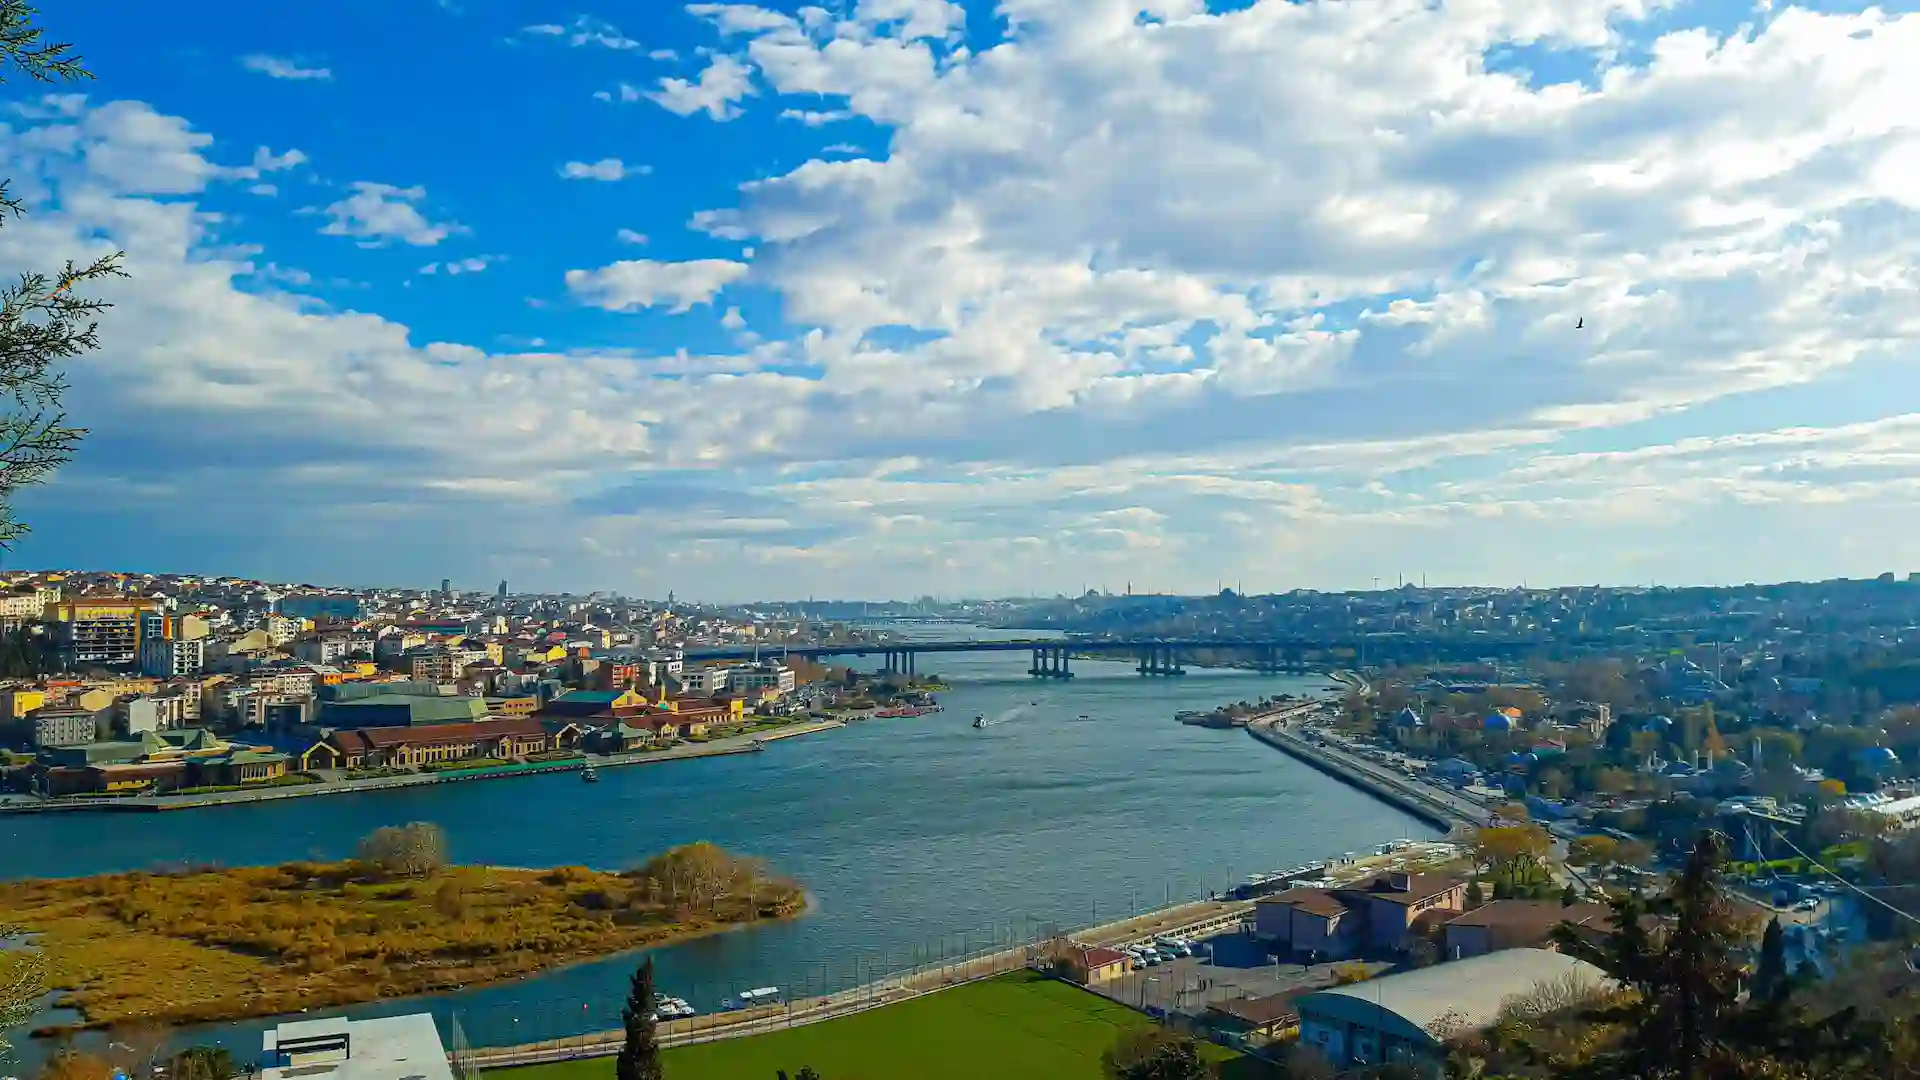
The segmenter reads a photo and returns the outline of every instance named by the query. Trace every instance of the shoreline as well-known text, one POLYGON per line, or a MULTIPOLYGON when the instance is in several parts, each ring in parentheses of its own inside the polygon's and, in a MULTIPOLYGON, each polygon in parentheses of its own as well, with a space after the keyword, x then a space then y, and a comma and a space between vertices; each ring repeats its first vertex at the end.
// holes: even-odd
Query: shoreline
POLYGON ((111 799, 36 800, 32 802, 0 801, 0 814, 76 813, 83 812, 163 812, 413 788, 431 785, 583 771, 587 766, 610 768, 760 752, 767 743, 845 727, 845 719, 807 721, 763 731, 730 736, 704 743, 685 743, 663 750, 581 757, 556 761, 355 780, 336 780, 242 791, 176 796, 133 796, 111 799))
MULTIPOLYGON (((441 982, 430 969, 441 965, 425 963, 418 979, 409 979, 406 967, 396 968, 377 981, 362 981, 324 988, 304 1000, 309 1006, 298 1011, 229 1009, 171 1018, 167 1023, 181 1030, 206 1029, 300 1015, 311 1011, 351 1009, 408 1000, 430 1000, 465 991, 478 990, 546 977, 566 969, 608 962, 658 949, 672 948, 697 940, 801 919, 819 910, 816 896, 799 886, 800 903, 790 909, 735 918, 659 924, 636 938, 605 949, 581 948, 573 952, 521 951, 533 964, 457 982, 441 982)), ((88 1007, 72 997, 88 989, 88 982, 50 987, 42 1013, 68 1012, 73 1018, 33 1023, 25 1034, 40 1043, 80 1034, 105 1032, 129 1021, 124 1017, 88 1015, 88 1007)), ((461 876, 502 874, 530 878, 568 871, 569 867, 519 868, 484 865, 453 866, 446 872, 461 876)), ((90 880, 84 879, 46 879, 50 884, 69 885, 90 880)), ((47 930, 32 930, 30 936, 45 937, 47 930)), ((241 868, 242 873, 261 868, 241 868)), ((205 946, 216 952, 221 946, 205 946)))

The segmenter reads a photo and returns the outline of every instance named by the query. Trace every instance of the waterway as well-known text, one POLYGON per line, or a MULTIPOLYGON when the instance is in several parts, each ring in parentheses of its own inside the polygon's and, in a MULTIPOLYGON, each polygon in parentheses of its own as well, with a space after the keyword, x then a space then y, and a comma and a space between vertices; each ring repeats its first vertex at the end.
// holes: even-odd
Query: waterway
MULTIPOLYGON (((805 883, 816 902, 808 916, 654 950, 660 986, 706 1010, 740 989, 768 985, 817 993, 843 988, 886 970, 1027 935, 1043 925, 1080 926, 1227 888, 1247 875, 1395 839, 1435 836, 1433 829, 1235 731, 1182 726, 1173 713, 1274 694, 1318 692, 1328 680, 1194 669, 1182 678, 1141 678, 1128 664, 1074 661, 1075 680, 1031 680, 1027 653, 922 655, 918 667, 948 680, 944 712, 914 719, 875 720, 772 744, 764 753, 606 770, 596 785, 562 774, 150 815, 56 814, 0 817, 0 877, 79 875, 190 862, 238 865, 345 856, 375 827, 425 819, 444 826, 455 860, 516 866, 577 864, 623 870, 672 845, 706 839, 759 857, 805 883), (976 713, 997 721, 984 730, 970 726, 976 713)), ((632 956, 574 966, 521 982, 445 995, 430 1003, 437 1016, 456 1014, 474 1045, 514 1043, 615 1027, 632 956)), ((257 1050, 260 1023, 222 1026, 216 1040, 248 1055, 257 1050)), ((358 1016, 420 1011, 417 999, 348 1010, 358 1016)), ((984 631, 940 626, 903 633, 983 636, 984 631)))

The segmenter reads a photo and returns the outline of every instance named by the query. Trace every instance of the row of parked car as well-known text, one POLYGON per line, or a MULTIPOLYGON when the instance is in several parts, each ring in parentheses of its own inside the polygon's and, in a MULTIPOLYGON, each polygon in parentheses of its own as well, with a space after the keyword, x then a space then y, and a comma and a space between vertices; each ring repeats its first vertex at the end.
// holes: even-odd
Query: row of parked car
POLYGON ((1129 957, 1129 970, 1135 970, 1150 967, 1179 958, 1195 956, 1196 947, 1193 942, 1174 936, 1162 936, 1150 942, 1120 946, 1119 950, 1129 957))

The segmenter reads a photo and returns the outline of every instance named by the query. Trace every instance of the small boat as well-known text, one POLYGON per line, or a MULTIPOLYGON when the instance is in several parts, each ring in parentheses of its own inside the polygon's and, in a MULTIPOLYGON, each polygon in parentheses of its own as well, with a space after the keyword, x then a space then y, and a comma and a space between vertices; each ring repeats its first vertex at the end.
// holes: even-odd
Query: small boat
POLYGON ((584 782, 591 783, 597 782, 599 778, 596 767, 591 764, 587 764, 581 771, 581 777, 584 782))
POLYGON ((989 725, 983 714, 975 716, 971 726, 977 729, 984 729, 989 725))
POLYGON ((1076 718, 1081 721, 1087 721, 1091 719, 1090 715, 1085 714, 1081 714, 1076 718))

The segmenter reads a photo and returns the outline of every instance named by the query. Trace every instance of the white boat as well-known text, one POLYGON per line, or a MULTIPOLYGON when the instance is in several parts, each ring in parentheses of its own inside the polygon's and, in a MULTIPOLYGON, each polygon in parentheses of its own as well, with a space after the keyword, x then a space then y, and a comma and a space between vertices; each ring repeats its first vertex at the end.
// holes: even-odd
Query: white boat
POLYGON ((598 781, 599 777, 596 769, 592 764, 588 764, 581 770, 581 777, 584 782, 593 783, 598 781))
POLYGON ((976 715, 971 725, 977 729, 983 729, 988 726, 988 722, 982 713, 981 715, 976 715))
POLYGON ((748 1008, 777 1003, 780 992, 778 987, 764 987, 744 991, 735 997, 726 999, 723 1003, 723 1007, 731 1010, 748 1008))

